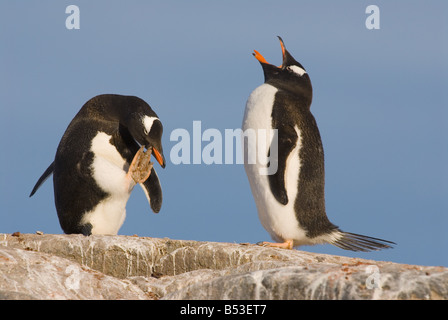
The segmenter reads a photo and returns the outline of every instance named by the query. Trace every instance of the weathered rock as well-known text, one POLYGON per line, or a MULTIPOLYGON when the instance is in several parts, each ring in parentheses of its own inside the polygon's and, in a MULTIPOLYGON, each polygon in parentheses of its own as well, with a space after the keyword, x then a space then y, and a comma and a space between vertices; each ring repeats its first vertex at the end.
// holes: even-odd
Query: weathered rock
POLYGON ((0 251, 0 299, 7 299, 147 299, 150 297, 129 281, 117 279, 68 260, 53 255, 33 252, 15 248, 8 248, 2 247, 0 251))
POLYGON ((0 298, 9 299, 165 299, 448 299, 448 269, 443 267, 425 267, 312 253, 294 250, 275 249, 249 245, 119 236, 45 235, 19 234, 14 235, 0 234, 0 298), (72 283, 78 284, 77 289, 73 289, 72 283))

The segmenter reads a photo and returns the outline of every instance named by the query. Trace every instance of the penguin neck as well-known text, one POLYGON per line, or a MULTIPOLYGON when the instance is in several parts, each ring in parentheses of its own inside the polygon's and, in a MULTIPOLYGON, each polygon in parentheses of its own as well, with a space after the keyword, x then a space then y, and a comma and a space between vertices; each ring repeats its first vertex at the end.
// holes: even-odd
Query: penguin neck
POLYGON ((264 82, 273 86, 278 89, 288 93, 296 99, 302 101, 304 105, 306 105, 309 109, 311 105, 312 101, 312 95, 313 95, 311 83, 306 73, 303 80, 296 81, 292 82, 286 81, 282 81, 278 79, 272 78, 264 82))

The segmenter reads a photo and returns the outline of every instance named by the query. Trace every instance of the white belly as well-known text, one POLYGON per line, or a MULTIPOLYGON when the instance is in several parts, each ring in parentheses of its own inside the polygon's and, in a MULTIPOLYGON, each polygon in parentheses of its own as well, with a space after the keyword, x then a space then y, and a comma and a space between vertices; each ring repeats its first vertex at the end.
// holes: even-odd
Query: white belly
POLYGON ((121 227, 125 219, 126 215, 126 204, 129 197, 120 199, 109 197, 98 204, 92 211, 85 213, 82 220, 82 224, 86 223, 90 223, 92 226, 91 234, 99 234, 116 235, 121 227))
POLYGON ((110 196, 103 200, 92 210, 84 214, 81 224, 88 223, 92 225, 92 234, 117 234, 125 219, 126 213, 126 205, 135 183, 127 177, 128 164, 121 156, 113 145, 109 143, 111 136, 101 131, 92 141, 91 151, 95 154, 91 167, 94 179, 98 185, 103 191, 108 193, 110 196))
MULTIPOLYGON (((259 218, 263 226, 270 234, 272 238, 276 241, 282 242, 286 240, 294 240, 294 246, 306 243, 306 236, 305 231, 301 228, 295 215, 294 204, 297 193, 298 179, 300 168, 299 154, 300 146, 300 131, 296 125, 295 129, 299 137, 297 144, 287 160, 287 165, 285 175, 285 181, 288 198, 288 203, 283 205, 277 201, 271 192, 267 175, 260 174, 266 166, 266 159, 270 145, 258 144, 257 155, 265 155, 265 159, 258 158, 256 163, 252 164, 245 162, 245 168, 256 204, 259 218)), ((244 133, 248 129, 261 129, 268 130, 272 128, 271 117, 274 99, 277 89, 269 84, 264 84, 254 90, 247 101, 242 128, 244 133)), ((244 144, 244 152, 246 155, 251 147, 244 144)))

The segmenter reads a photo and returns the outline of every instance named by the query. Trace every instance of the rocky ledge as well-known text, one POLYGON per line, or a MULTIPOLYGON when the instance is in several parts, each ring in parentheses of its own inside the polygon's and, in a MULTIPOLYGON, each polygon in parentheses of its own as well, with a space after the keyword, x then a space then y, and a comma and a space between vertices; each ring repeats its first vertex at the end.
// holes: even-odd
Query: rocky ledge
POLYGON ((409 265, 281 249, 267 248, 249 244, 202 242, 128 236, 99 236, 24 234, 0 234, 0 299, 244 299, 444 299, 448 299, 448 268, 409 265))

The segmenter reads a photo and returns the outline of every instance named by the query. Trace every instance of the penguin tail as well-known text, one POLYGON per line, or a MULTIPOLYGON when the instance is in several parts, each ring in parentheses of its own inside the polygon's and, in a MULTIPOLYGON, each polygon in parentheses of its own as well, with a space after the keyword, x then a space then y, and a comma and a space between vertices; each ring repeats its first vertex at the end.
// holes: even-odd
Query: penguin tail
POLYGON ((40 187, 48 178, 53 172, 54 170, 54 163, 53 161, 50 165, 42 175, 37 182, 34 187, 29 196, 31 198, 40 187))
POLYGON ((348 232, 339 231, 340 237, 336 240, 332 242, 332 244, 344 250, 359 251, 367 252, 377 250, 392 248, 396 243, 386 240, 367 236, 348 232))

